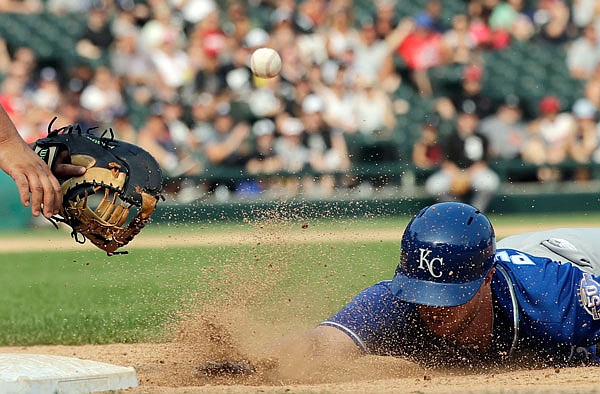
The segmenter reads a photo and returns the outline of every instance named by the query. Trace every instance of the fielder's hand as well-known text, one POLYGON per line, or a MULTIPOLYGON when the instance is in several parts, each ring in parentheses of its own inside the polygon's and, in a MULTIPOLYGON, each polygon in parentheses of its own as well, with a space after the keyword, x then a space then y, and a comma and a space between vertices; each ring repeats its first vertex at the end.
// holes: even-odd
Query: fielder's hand
MULTIPOLYGON (((18 189, 21 201, 24 206, 31 206, 32 216, 39 216, 41 212, 47 219, 59 212, 62 202, 62 194, 59 183, 49 168, 19 136, 11 136, 8 138, 0 141, 0 168, 14 179, 18 189)), ((70 165, 66 167, 61 167, 57 169, 64 174, 81 174, 86 171, 80 167, 70 165)))

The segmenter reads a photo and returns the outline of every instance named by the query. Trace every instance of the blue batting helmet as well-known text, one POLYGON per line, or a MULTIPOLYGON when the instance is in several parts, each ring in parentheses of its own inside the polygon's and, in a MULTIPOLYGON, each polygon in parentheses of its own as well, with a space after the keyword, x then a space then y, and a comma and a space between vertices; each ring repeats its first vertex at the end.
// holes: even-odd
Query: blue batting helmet
POLYGON ((467 204, 452 202, 445 202, 432 205, 421 210, 410 222, 406 228, 401 241, 401 258, 391 285, 391 292, 404 301, 425 305, 445 307, 461 305, 469 301, 476 293, 494 265, 495 245, 495 236, 493 228, 487 217, 477 209, 467 204))

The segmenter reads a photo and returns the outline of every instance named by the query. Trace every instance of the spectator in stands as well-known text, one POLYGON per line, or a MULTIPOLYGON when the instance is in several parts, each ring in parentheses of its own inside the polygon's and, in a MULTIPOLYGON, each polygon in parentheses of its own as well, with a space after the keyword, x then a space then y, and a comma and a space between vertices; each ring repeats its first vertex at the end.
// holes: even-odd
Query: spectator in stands
POLYGON ((414 18, 414 27, 401 41, 397 49, 398 54, 402 57, 408 68, 411 72, 412 79, 419 93, 423 95, 431 95, 433 92, 427 74, 427 70, 431 68, 440 66, 446 63, 450 56, 444 44, 441 34, 435 30, 434 19, 428 14, 423 12, 418 14, 414 18))
POLYGON ((254 118, 273 117, 282 111, 283 107, 283 103, 278 93, 278 87, 280 79, 276 78, 272 78, 265 81, 265 83, 263 87, 252 90, 246 99, 249 108, 254 118))
POLYGON ((548 157, 548 162, 552 164, 560 163, 566 159, 566 152, 568 144, 574 133, 575 123, 573 116, 568 112, 561 112, 561 101, 555 96, 545 96, 539 103, 539 116, 530 123, 530 127, 538 129, 547 147, 548 157))
POLYGON ((497 105, 495 99, 483 92, 483 84, 484 70, 482 66, 478 64, 472 63, 464 67, 462 78, 461 89, 447 97, 440 97, 436 103, 436 110, 444 119, 449 120, 455 117, 457 109, 462 108, 465 102, 474 103, 476 113, 478 118, 482 119, 494 113, 497 105))
POLYGON ((225 47, 226 39, 218 24, 218 13, 211 13, 194 27, 194 29, 190 34, 188 47, 189 59, 194 62, 192 67, 194 75, 194 90, 200 92, 205 92, 217 96, 226 88, 227 84, 225 78, 228 69, 225 64, 222 64, 219 57, 225 47))
POLYGON ((283 96, 285 109, 286 113, 294 117, 302 117, 302 103, 305 97, 312 93, 312 86, 307 76, 303 76, 299 79, 293 82, 293 86, 289 89, 289 93, 283 96))
MULTIPOLYGON (((216 101, 214 97, 208 93, 202 93, 193 99, 191 107, 191 129, 195 136, 194 140, 201 144, 205 143, 215 133, 213 120, 213 116, 216 104, 216 101)), ((193 148, 199 150, 201 145, 193 148)))
POLYGON ((553 44, 562 44, 569 40, 569 34, 568 30, 570 18, 570 11, 569 7, 564 0, 538 0, 536 9, 533 15, 533 21, 536 26, 538 33, 537 37, 543 42, 553 44))
POLYGON ((217 3, 213 0, 189 0, 185 1, 180 1, 171 3, 178 10, 187 26, 192 26, 197 23, 203 20, 204 18, 217 9, 217 3))
POLYGON ((110 28, 113 35, 116 38, 125 34, 129 34, 133 32, 138 34, 141 27, 136 23, 137 21, 133 4, 124 4, 123 3, 116 5, 118 6, 109 12, 110 18, 110 28))
MULTIPOLYGON (((597 162, 600 157, 599 145, 600 132, 600 128, 597 122, 597 110, 589 100, 583 98, 578 100, 573 104, 572 112, 576 121, 576 125, 574 134, 568 148, 568 154, 571 159, 578 163, 589 163, 593 161, 597 162)), ((586 167, 575 168, 574 179, 580 181, 585 180, 589 180, 591 177, 590 169, 586 167)))
POLYGON ((95 120, 100 121, 109 122, 113 117, 115 113, 123 111, 124 107, 124 102, 118 81, 112 73, 110 69, 106 67, 99 67, 96 71, 92 82, 83 89, 80 100, 82 107, 90 111, 95 120))
POLYGON ((302 121, 305 131, 303 142, 306 147, 308 147, 311 153, 310 163, 314 170, 326 172, 348 169, 349 163, 345 142, 342 132, 339 130, 332 129, 325 119, 326 103, 321 97, 315 94, 310 94, 303 100, 302 111, 303 116, 302 121))
POLYGON ((37 56, 35 52, 31 48, 24 46, 18 46, 14 51, 12 59, 12 63, 9 64, 9 67, 13 67, 15 68, 22 69, 22 72, 26 75, 31 75, 35 71, 37 64, 37 56))
POLYGON ((116 77, 120 78, 125 85, 151 85, 154 78, 153 72, 150 60, 147 53, 141 50, 138 38, 139 34, 138 29, 132 28, 116 36, 109 50, 108 54, 109 64, 116 77))
POLYGON ((78 101, 74 97, 70 97, 66 96, 61 101, 58 108, 57 113, 59 115, 59 119, 63 125, 76 124, 80 124, 83 130, 93 125, 89 124, 91 125, 86 124, 82 116, 84 109, 80 106, 78 101))
POLYGON ((250 21, 246 7, 244 2, 240 1, 231 1, 228 5, 226 12, 227 17, 223 24, 223 29, 226 33, 229 39, 240 43, 252 28, 252 21, 250 21))
MULTIPOLYGON (((275 152, 273 147, 274 139, 275 124, 271 119, 265 118, 257 121, 253 124, 251 129, 252 143, 246 157, 245 170, 250 174, 257 175, 257 178, 248 178, 240 181, 236 184, 235 189, 237 197, 243 199, 256 198, 271 190, 278 182, 279 178, 270 176, 281 169, 281 161, 279 157, 275 152)), ((274 197, 269 194, 268 197, 274 197)))
POLYGON ((275 151, 274 145, 276 124, 270 119, 266 118, 255 122, 252 127, 252 134, 254 138, 254 145, 253 149, 248 156, 248 160, 246 164, 247 171, 252 174, 272 174, 281 170, 283 166, 282 159, 275 151))
MULTIPOLYGON (((325 174, 318 177, 318 190, 306 190, 309 194, 315 195, 317 191, 320 196, 325 197, 331 196, 334 190, 335 184, 335 179, 333 175, 327 175, 340 171, 345 171, 350 167, 350 163, 347 146, 343 133, 338 130, 334 130, 328 125, 324 119, 325 103, 318 95, 313 94, 308 96, 304 99, 302 108, 303 114, 302 120, 305 131, 303 143, 309 150, 309 163, 311 168, 316 171, 325 174)), ((312 187, 314 183, 308 183, 304 187, 312 187)))
POLYGON ((6 40, 0 37, 0 76, 4 77, 5 74, 7 74, 11 65, 12 60, 8 49, 6 40))
POLYGON ((477 43, 469 31, 469 23, 468 16, 464 14, 458 14, 453 16, 451 29, 447 30, 443 35, 443 40, 444 46, 448 48, 450 56, 449 63, 466 64, 470 62, 472 58, 472 52, 477 48, 477 43))
POLYGON ((184 175, 191 175, 199 171, 197 163, 181 155, 172 139, 167 126, 164 120, 155 109, 147 119, 138 136, 138 144, 152 155, 157 161, 168 177, 178 177, 184 175))
POLYGON ((511 42, 515 42, 520 43, 525 42, 529 42, 534 35, 535 31, 534 25, 530 18, 523 14, 519 14, 515 19, 513 23, 509 32, 511 36, 511 42))
POLYGON ((0 4, 0 12, 5 13, 21 13, 25 14, 38 13, 43 10, 43 4, 41 0, 3 0, 0 4))
POLYGON ((364 137, 364 141, 385 140, 389 140, 392 136, 396 124, 396 120, 393 108, 393 104, 389 96, 377 83, 377 81, 369 77, 362 77, 357 80, 356 114, 358 132, 364 137))
POLYGON ((520 103, 520 99, 514 95, 507 95, 504 100, 498 108, 495 114, 482 119, 479 127, 480 133, 488 138, 490 146, 490 157, 501 160, 509 160, 518 159, 523 145, 527 136, 527 126, 523 119, 522 109, 520 103))
POLYGON ((574 40, 567 49, 567 56, 566 60, 568 68, 572 77, 578 79, 587 79, 591 77, 600 62, 600 45, 594 23, 591 23, 584 28, 582 36, 574 40))
POLYGON ((524 0, 510 0, 506 1, 501 1, 497 2, 491 11, 488 21, 492 36, 492 47, 496 50, 500 50, 505 48, 511 44, 511 40, 515 35, 513 32, 514 27, 518 19, 522 17, 531 23, 529 18, 526 15, 525 3, 524 0))
POLYGON ((365 18, 359 21, 360 27, 358 40, 353 44, 353 54, 354 60, 352 66, 353 73, 357 75, 379 79, 383 87, 388 91, 392 91, 396 88, 398 83, 395 71, 390 64, 392 54, 398 44, 398 40, 406 34, 407 24, 399 25, 393 34, 384 40, 378 38, 373 19, 369 18, 365 18))
POLYGON ((31 93, 31 90, 35 89, 36 78, 34 68, 28 68, 24 66, 24 64, 15 58, 9 67, 6 79, 10 79, 19 85, 24 95, 25 94, 31 93))
POLYGON ((544 181, 551 180, 551 178, 557 176, 549 168, 544 167, 547 161, 548 156, 545 142, 540 134, 539 129, 528 127, 528 134, 521 149, 520 156, 523 162, 528 164, 532 164, 538 167, 534 176, 537 180, 544 181))
POLYGON ((384 40, 395 30, 399 22, 399 18, 396 11, 396 1, 392 0, 379 0, 375 2, 375 28, 379 39, 384 40))
POLYGON ((498 2, 497 0, 485 1, 469 1, 467 12, 469 17, 469 31, 476 43, 478 48, 484 50, 488 50, 492 48, 493 40, 493 33, 488 24, 490 14, 493 8, 498 2))
POLYGON ((573 117, 570 113, 566 112, 561 113, 561 104, 559 99, 555 96, 550 95, 541 99, 539 103, 539 113, 538 117, 529 123, 530 134, 531 134, 523 148, 522 156, 524 160, 540 166, 537 174, 539 181, 556 181, 561 179, 562 175, 560 169, 556 166, 567 158, 568 146, 573 137, 575 129, 575 121, 573 117))
POLYGON ((282 68, 280 74, 283 80, 295 83, 304 75, 306 71, 303 65, 303 60, 297 44, 298 44, 297 36, 293 26, 292 13, 283 9, 277 9, 271 13, 272 27, 270 35, 270 43, 273 48, 279 52, 282 60, 282 68))
POLYGON ((468 12, 470 18, 469 31, 476 42, 478 47, 483 50, 497 50, 502 49, 509 45, 510 41, 510 35, 508 32, 513 19, 519 13, 515 10, 520 7, 520 1, 516 0, 512 0, 508 2, 497 0, 488 0, 484 1, 472 1, 469 3, 468 12))
POLYGON ((236 100, 247 99, 252 93, 254 87, 259 88, 254 83, 249 65, 249 60, 252 53, 253 49, 244 45, 233 44, 231 58, 227 60, 227 65, 224 69, 227 86, 233 96, 236 100))
POLYGON ((66 82, 66 93, 72 96, 79 96, 84 88, 91 82, 94 76, 95 72, 93 68, 88 64, 79 62, 71 67, 70 67, 65 70, 66 82))
POLYGON ((325 25, 328 17, 327 6, 327 2, 320 0, 302 0, 297 8, 298 18, 301 19, 305 29, 314 31, 325 25))
POLYGON ((187 124, 182 121, 184 110, 182 104, 178 101, 169 101, 160 104, 157 109, 161 116, 168 130, 171 141, 178 158, 179 164, 178 169, 184 171, 181 175, 185 177, 177 181, 179 188, 175 198, 180 203, 185 204, 197 200, 205 195, 205 189, 203 185, 198 185, 192 176, 198 174, 207 167, 202 143, 196 139, 196 134, 191 131, 187 124))
POLYGON ((341 62, 347 50, 351 48, 358 39, 358 33, 352 25, 351 13, 351 9, 345 7, 341 7, 332 11, 331 17, 331 27, 326 31, 325 35, 328 57, 341 62))
POLYGON ((186 52, 178 46, 177 39, 173 31, 165 30, 162 39, 154 46, 149 50, 148 54, 155 71, 155 84, 157 95, 163 99, 169 101, 177 99, 178 90, 188 83, 192 80, 192 71, 188 56, 186 52))
POLYGON ((91 9, 94 2, 93 0, 48 0, 44 2, 47 9, 46 10, 54 14, 62 15, 67 14, 82 14, 87 13, 91 9))
POLYGON ((500 30, 509 31, 522 10, 523 8, 523 0, 511 0, 498 2, 492 9, 489 17, 488 24, 492 30, 500 30))
POLYGON ((308 164, 309 160, 309 149, 303 144, 304 132, 304 126, 301 120, 297 118, 284 115, 278 118, 277 123, 280 135, 274 143, 274 148, 282 163, 283 170, 292 173, 300 172, 304 170, 308 164))
POLYGON ((425 186, 427 192, 441 200, 465 199, 472 193, 470 203, 482 211, 486 210, 491 199, 500 185, 500 180, 497 174, 489 168, 488 162, 489 158, 489 144, 487 138, 481 134, 477 130, 479 120, 473 103, 465 102, 459 113, 455 129, 444 143, 445 151, 441 169, 433 174, 427 180, 425 186))
POLYGON ((92 8, 88 16, 86 26, 81 36, 76 45, 76 50, 79 56, 95 61, 100 60, 112 43, 114 39, 108 19, 107 12, 102 6, 97 6, 92 8))
POLYGON ((230 105, 226 101, 217 105, 215 113, 214 124, 215 132, 205 140, 205 149, 206 157, 210 165, 214 165, 234 167, 240 167, 245 165, 247 152, 247 148, 245 145, 246 139, 249 135, 250 131, 250 126, 245 122, 236 120, 233 116, 230 105))
POLYGON ((583 28, 591 23, 596 23, 597 31, 600 26, 600 8, 599 3, 595 0, 576 0, 571 2, 571 12, 573 21, 575 25, 579 28, 583 28))
POLYGON ((441 0, 428 0, 424 8, 424 12, 432 18, 433 22, 433 29, 438 32, 442 34, 446 31, 449 27, 445 18, 443 14, 444 8, 444 2, 441 0))
MULTIPOLYGON (((310 0, 301 4, 297 9, 298 12, 294 14, 294 20, 296 29, 298 29, 296 37, 297 46, 300 53, 302 61, 304 65, 317 64, 322 64, 328 59, 327 55, 326 40, 324 34, 326 29, 317 28, 315 23, 322 23, 317 21, 303 13, 306 4, 310 2, 315 3, 321 0, 313 1, 310 0)), ((319 5, 320 8, 325 8, 325 3, 319 5)), ((320 16, 318 19, 322 20, 324 16, 320 16)))
POLYGON ((7 88, 2 94, 10 93, 4 97, 9 99, 12 104, 11 110, 15 125, 18 127, 19 134, 28 144, 46 136, 46 132, 48 123, 56 114, 56 110, 61 99, 61 92, 58 83, 55 79, 56 75, 52 72, 52 68, 46 67, 38 73, 37 72, 29 74, 25 68, 19 67, 21 73, 14 73, 17 69, 17 64, 15 61, 11 67, 11 71, 7 79, 7 84, 2 86, 7 88), (31 83, 28 81, 34 81, 37 83, 31 83), (11 95, 11 89, 15 89, 11 95))
MULTIPOLYGON (((480 54, 495 48, 495 31, 508 29, 515 46, 521 41, 533 46, 549 42, 570 44, 568 60, 572 74, 586 84, 586 96, 598 111, 600 107, 600 69, 591 31, 600 31, 600 8, 595 0, 540 0, 535 2, 519 0, 474 0, 467 3, 468 16, 442 14, 443 1, 432 0, 413 18, 397 19, 406 10, 393 0, 376 0, 374 4, 354 3, 347 0, 282 0, 251 3, 234 0, 222 8, 213 0, 195 0, 168 2, 118 2, 98 11, 90 1, 48 0, 47 7, 59 11, 61 2, 76 12, 88 11, 88 25, 103 26, 97 31, 88 27, 89 42, 77 45, 97 55, 107 49, 105 44, 91 42, 105 39, 107 24, 114 37, 107 56, 70 66, 54 52, 39 66, 32 48, 18 46, 12 60, 9 50, 15 48, 15 41, 0 47, 0 72, 4 81, 0 98, 24 138, 34 139, 49 111, 55 111, 63 122, 78 121, 86 127, 100 123, 123 124, 128 139, 137 141, 135 128, 143 128, 140 139, 147 144, 149 129, 158 128, 155 113, 146 121, 153 100, 170 102, 174 98, 191 107, 189 118, 177 111, 169 119, 169 135, 188 119, 195 140, 185 147, 203 155, 209 141, 213 144, 216 134, 213 119, 216 103, 236 101, 250 120, 267 115, 275 120, 279 132, 283 118, 298 118, 310 123, 302 108, 306 97, 316 90, 329 92, 323 111, 332 125, 346 131, 344 136, 386 138, 394 128, 394 116, 389 101, 399 85, 399 49, 410 36, 413 40, 410 75, 419 63, 425 69, 449 63, 464 65, 462 88, 445 97, 437 97, 438 92, 430 91, 426 72, 416 71, 419 93, 434 95, 437 109, 448 125, 456 120, 458 110, 466 103, 473 103, 481 122, 481 132, 489 137, 490 150, 507 159, 516 155, 517 133, 498 132, 509 127, 516 111, 504 105, 496 110, 496 102, 483 91, 483 65, 480 54), (258 81, 248 74, 247 59, 257 42, 275 47, 283 58, 283 69, 279 78, 258 81), (57 82, 65 82, 64 89, 50 79, 37 79, 41 68, 56 61, 66 68, 57 68, 57 82), (99 80, 108 71, 113 81, 108 92, 98 91, 99 80), (353 111, 338 111, 351 95, 358 103, 353 111), (437 46, 437 38, 445 29, 444 22, 451 20, 454 28, 440 38, 441 45, 437 46), (567 3, 573 6, 573 24, 583 30, 569 28, 567 3), (122 105, 104 105, 118 95, 122 105), (249 39, 256 31, 260 40, 249 46, 249 39), (179 67, 182 51, 187 59, 187 67, 179 67), (109 59, 106 69, 94 67, 109 59), (265 105, 280 100, 285 106, 265 105), (357 29, 353 27, 354 16, 358 17, 357 29), (571 43, 574 33, 582 37, 571 43), (538 8, 531 10, 523 8, 535 4, 538 8), (376 12, 370 17, 365 7, 376 12), (125 122, 125 112, 131 122, 125 122)), ((545 115, 531 123, 531 134, 525 137, 524 160, 552 169, 558 163, 549 163, 546 158, 582 160, 591 144, 590 119, 576 117, 579 127, 571 137, 567 153, 555 154, 547 139, 553 140, 567 122, 552 121, 545 115)), ((334 133, 310 133, 319 135, 317 145, 328 147, 334 133)), ((297 139, 307 142, 302 125, 300 134, 277 137, 276 142, 297 139)), ((242 142, 233 155, 243 157, 246 143, 242 142)), ((540 175, 541 180, 551 180, 553 175, 540 175)), ((186 170, 177 163, 175 174, 186 170)), ((419 97, 414 97, 413 108, 419 105, 419 97)), ((167 149, 169 143, 154 137, 167 149)), ((217 123, 223 124, 223 116, 217 116, 217 123)), ((181 161, 179 147, 176 151, 177 160, 181 161)), ((372 143, 369 138, 359 143, 372 143)))
POLYGON ((38 82, 36 86, 37 89, 33 92, 31 98, 34 104, 39 107, 42 108, 50 113, 55 113, 58 107, 62 97, 62 93, 58 79, 57 71, 51 67, 45 67, 40 72, 38 82))
MULTIPOLYGON (((274 143, 274 149, 278 157, 281 162, 282 170, 293 174, 301 172, 307 169, 310 157, 310 151, 303 143, 304 131, 304 127, 301 120, 297 118, 284 115, 280 115, 276 121, 276 124, 280 135, 274 143)), ((305 179, 301 179, 297 176, 290 176, 283 179, 283 184, 282 197, 293 197, 299 194, 301 189, 301 184, 308 184, 314 180, 306 175, 305 179)))
POLYGON ((585 81, 585 97, 592 102, 592 103, 598 110, 600 107, 600 64, 598 64, 590 78, 585 81))
POLYGON ((421 125, 421 135, 414 143, 412 151, 412 163, 418 168, 427 170, 436 169, 439 167, 442 162, 443 156, 443 149, 440 139, 439 141, 438 119, 435 117, 425 122, 421 125))
POLYGON ((156 46, 161 44, 165 37, 172 37, 178 45, 182 46, 186 39, 183 33, 181 24, 179 20, 175 18, 171 9, 167 3, 161 2, 150 2, 151 10, 151 17, 143 25, 140 31, 139 42, 143 51, 149 51, 156 46))
POLYGON ((124 111, 115 114, 112 125, 113 130, 115 134, 115 138, 134 144, 137 144, 138 136, 138 131, 131 123, 129 119, 129 113, 124 111))
POLYGON ((345 133, 356 133, 358 126, 357 105, 353 78, 347 73, 345 68, 341 67, 337 71, 332 81, 329 86, 323 85, 316 86, 316 91, 322 99, 324 103, 324 111, 323 115, 325 122, 335 129, 339 130, 345 133))
POLYGON ((27 110, 25 96, 24 97, 25 82, 23 78, 15 75, 9 75, 0 83, 0 106, 2 106, 12 120, 18 129, 27 116, 27 110))
POLYGON ((431 18, 432 22, 432 29, 441 34, 442 34, 449 28, 443 16, 443 9, 444 3, 440 0, 428 0, 424 6, 423 13, 427 15, 431 18))
POLYGON ((302 20, 304 16, 296 7, 297 4, 295 0, 279 0, 275 7, 270 7, 266 3, 267 8, 272 10, 271 17, 273 20, 277 18, 274 14, 278 14, 285 18, 289 18, 294 30, 301 34, 305 34, 311 30, 312 26, 308 26, 311 22, 306 22, 302 20))
POLYGON ((388 92, 393 92, 400 83, 400 79, 396 72, 393 55, 402 39, 408 34, 408 24, 399 25, 386 36, 382 38, 378 35, 375 29, 375 22, 370 16, 362 15, 359 19, 358 23, 360 27, 359 33, 351 46, 336 59, 331 59, 340 65, 348 69, 348 73, 355 78, 360 75, 380 79, 380 85, 388 92))
POLYGON ((196 136, 182 119, 184 114, 184 109, 181 103, 177 100, 162 102, 161 109, 162 117, 169 131, 170 136, 180 155, 184 154, 193 158, 199 162, 199 167, 203 168, 204 167, 201 163, 201 157, 200 152, 197 152, 200 142, 196 140, 196 136))

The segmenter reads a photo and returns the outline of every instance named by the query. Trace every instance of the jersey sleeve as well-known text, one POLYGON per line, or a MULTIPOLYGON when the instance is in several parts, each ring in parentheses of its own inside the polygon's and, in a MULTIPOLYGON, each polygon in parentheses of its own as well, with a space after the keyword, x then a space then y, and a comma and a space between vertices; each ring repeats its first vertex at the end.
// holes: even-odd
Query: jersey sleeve
POLYGON ((539 349, 555 354, 568 353, 579 347, 590 347, 600 342, 600 277, 585 272, 570 262, 562 263, 548 258, 538 257, 512 249, 499 249, 496 255, 497 263, 502 265, 510 275, 514 291, 519 307, 520 318, 519 325, 521 344, 528 348, 539 349))
POLYGON ((348 335, 356 344, 362 350, 369 353, 382 354, 393 354, 400 350, 394 348, 400 345, 407 331, 405 330, 416 314, 416 307, 400 300, 393 296, 389 289, 390 281, 383 281, 364 290, 335 314, 319 325, 336 327, 348 335))

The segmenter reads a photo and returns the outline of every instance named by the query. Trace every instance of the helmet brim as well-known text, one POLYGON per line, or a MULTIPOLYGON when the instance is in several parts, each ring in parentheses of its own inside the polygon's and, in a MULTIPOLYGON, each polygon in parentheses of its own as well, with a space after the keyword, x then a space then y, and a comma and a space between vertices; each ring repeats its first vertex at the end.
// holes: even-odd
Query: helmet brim
POLYGON ((403 301, 416 304, 438 307, 449 307, 462 305, 470 301, 481 287, 486 277, 463 283, 444 283, 434 282, 412 278, 397 272, 392 281, 390 288, 391 292, 397 297, 403 301))

